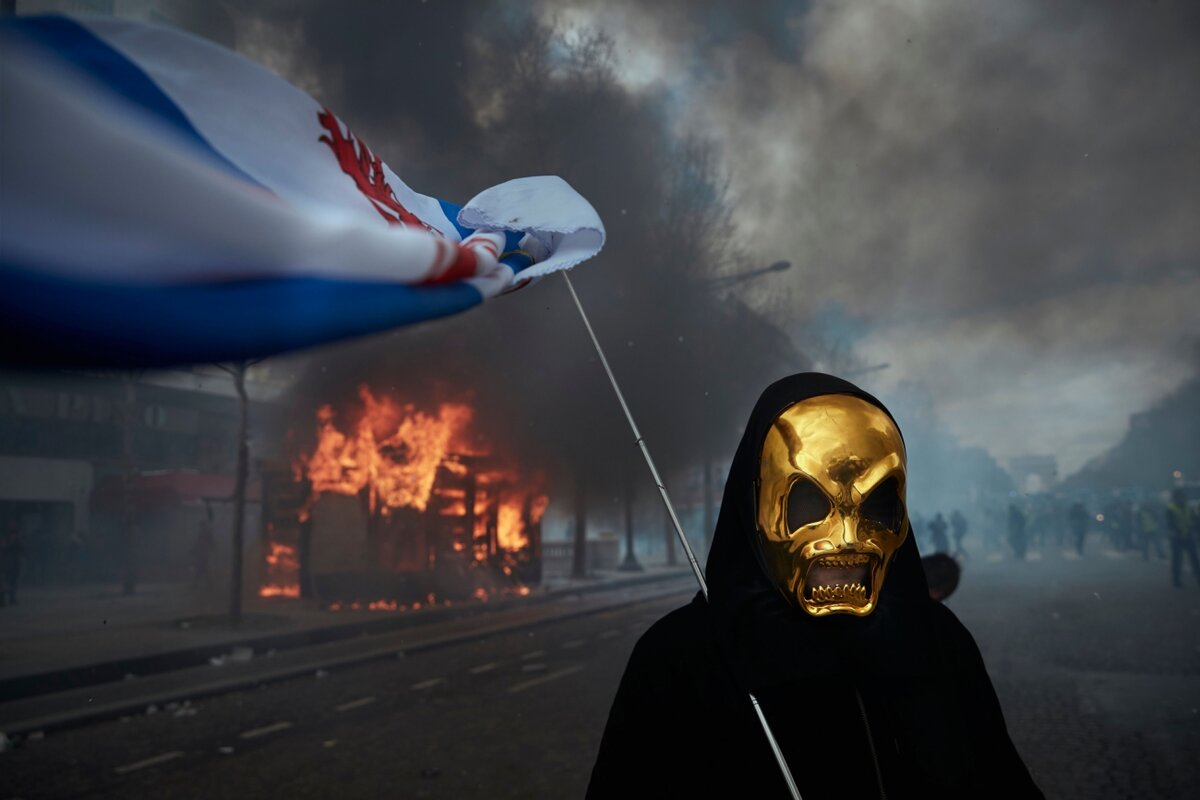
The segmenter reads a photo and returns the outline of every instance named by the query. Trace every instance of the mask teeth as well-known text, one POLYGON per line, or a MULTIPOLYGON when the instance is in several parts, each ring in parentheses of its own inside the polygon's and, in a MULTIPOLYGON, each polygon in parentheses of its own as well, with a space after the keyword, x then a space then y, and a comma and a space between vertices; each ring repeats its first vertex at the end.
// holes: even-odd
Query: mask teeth
POLYGON ((821 563, 828 566, 842 568, 863 566, 869 562, 869 555, 859 554, 850 554, 852 555, 830 556, 825 556, 821 558, 821 563))
POLYGON ((866 589, 864 585, 856 582, 849 584, 840 584, 829 586, 818 586, 813 589, 811 595, 813 600, 821 603, 840 602, 848 602, 865 603, 866 589))

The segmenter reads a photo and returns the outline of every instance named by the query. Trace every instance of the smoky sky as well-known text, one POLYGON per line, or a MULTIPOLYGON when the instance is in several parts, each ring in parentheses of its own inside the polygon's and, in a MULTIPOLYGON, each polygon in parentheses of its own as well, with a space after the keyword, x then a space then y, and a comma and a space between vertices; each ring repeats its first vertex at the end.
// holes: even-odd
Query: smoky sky
MULTIPOLYGON (((861 380, 886 400, 903 384, 918 383, 934 398, 937 416, 952 435, 1004 458, 1029 453, 1056 453, 1065 474, 1118 440, 1129 417, 1193 374, 1200 285, 1200 85, 1200 8, 1193 3, 1037 2, 1033 0, 964 4, 941 0, 870 3, 580 2, 328 3, 324 2, 229 4, 237 47, 298 83, 335 109, 417 190, 462 201, 486 185, 515 175, 559 171, 594 201, 610 227, 609 251, 577 272, 611 342, 627 348, 614 356, 642 407, 659 416, 712 383, 735 381, 745 408, 777 363, 725 379, 722 362, 704 374, 657 382, 655 363, 675 377, 670 348, 713 337, 706 298, 693 313, 678 310, 653 242, 634 224, 658 213, 656 172, 671 160, 669 139, 695 136, 710 144, 728 188, 740 261, 698 265, 709 273, 787 258, 795 266, 786 273, 739 287, 721 301, 745 302, 791 336, 797 352, 819 359, 832 342, 853 351, 857 364, 889 364, 861 380), (595 103, 548 95, 531 76, 547 66, 505 58, 548 30, 542 56, 554 70, 565 42, 600 31, 609 39, 612 75, 599 106, 612 111, 602 122, 587 113, 595 103), (629 303, 642 292, 659 300, 629 303)), ((580 337, 559 293, 537 286, 538 322, 503 301, 429 334, 481 338, 580 337)), ((569 355, 528 344, 549 382, 586 380, 565 362, 586 358, 586 339, 574 338, 569 355)), ((520 375, 520 359, 491 354, 499 375, 520 375)), ((745 349, 715 353, 720 362, 743 360, 745 349)), ((588 397, 607 391, 599 380, 586 386, 588 397)))
POLYGON ((961 3, 923 0, 879 3, 544 3, 545 14, 614 31, 632 87, 671 86, 681 128, 703 129, 720 142, 737 200, 739 229, 756 245, 804 266, 787 276, 786 294, 759 292, 758 305, 795 332, 810 331, 813 318, 829 321, 828 335, 846 337, 864 359, 892 365, 872 378, 882 395, 904 380, 918 380, 934 393, 940 415, 960 437, 1005 457, 1028 452, 1057 453, 1067 472, 1116 441, 1129 416, 1191 374, 1200 289, 1200 93, 1200 8, 1193 3, 1032 2, 961 3))

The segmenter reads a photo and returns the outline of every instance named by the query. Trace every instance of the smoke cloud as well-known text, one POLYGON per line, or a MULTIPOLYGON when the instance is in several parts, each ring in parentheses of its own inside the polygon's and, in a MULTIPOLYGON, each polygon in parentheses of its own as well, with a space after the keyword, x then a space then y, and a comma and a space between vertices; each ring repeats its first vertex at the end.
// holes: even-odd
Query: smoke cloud
POLYGON ((1024 452, 1057 453, 1067 472, 1119 438, 1130 413, 1145 407, 1191 373, 1189 351, 1200 330, 1194 310, 1200 302, 1200 228, 1193 224, 1200 201, 1200 49, 1200 14, 1194 3, 1014 2, 967 5, 937 0, 864 4, 826 2, 804 4, 624 3, 545 4, 546 12, 614 32, 630 86, 667 85, 678 99, 678 126, 712 133, 731 172, 739 228, 756 247, 796 260, 785 297, 758 289, 757 304, 781 324, 837 312, 865 359, 892 365, 872 378, 884 396, 901 381, 918 380, 934 393, 942 419, 963 439, 1006 457, 1024 452))
MULTIPOLYGON (((611 249, 577 278, 635 404, 676 464, 696 455, 687 437, 712 417, 681 412, 681 406, 721 386, 715 448, 731 448, 740 417, 767 379, 807 364, 803 356, 763 357, 771 342, 738 343, 728 329, 731 298, 741 298, 817 358, 833 339, 851 346, 858 364, 889 364, 859 380, 886 400, 915 382, 932 397, 939 424, 965 444, 985 447, 1002 460, 1026 453, 1056 453, 1064 475, 1120 439, 1129 417, 1192 375, 1200 290, 1197 186, 1200 182, 1199 10, 1189 3, 1011 2, 967 6, 943 0, 853 4, 812 3, 614 2, 326 4, 240 3, 234 14, 238 48, 286 73, 344 116, 369 143, 420 190, 463 200, 482 186, 519 174, 559 171, 594 201, 611 228, 611 249), (687 270, 668 257, 650 231, 661 212, 666 172, 679 169, 680 142, 697 135, 712 157, 703 184, 731 201, 727 249, 706 246, 687 270), (791 271, 737 287, 731 297, 676 293, 674 283, 780 259, 793 261, 791 271)), ((550 426, 544 419, 587 419, 601 441, 619 436, 619 419, 560 286, 548 281, 523 298, 414 334, 338 351, 320 365, 360 363, 362 375, 384 363, 398 377, 461 361, 459 373, 547 444, 575 441, 569 425, 550 426), (462 342, 457 355, 445 356, 446 341, 462 342)))

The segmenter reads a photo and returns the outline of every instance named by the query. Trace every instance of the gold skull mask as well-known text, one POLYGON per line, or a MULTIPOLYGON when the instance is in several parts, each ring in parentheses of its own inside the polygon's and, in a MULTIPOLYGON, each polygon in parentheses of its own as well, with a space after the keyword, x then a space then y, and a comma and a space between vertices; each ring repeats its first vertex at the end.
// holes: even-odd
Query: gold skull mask
POLYGON ((788 598, 813 617, 842 613, 866 617, 876 608, 888 567, 909 531, 905 505, 906 457, 900 432, 889 416, 879 408, 852 395, 823 395, 794 403, 778 416, 765 437, 759 467, 757 523, 771 577, 788 598))

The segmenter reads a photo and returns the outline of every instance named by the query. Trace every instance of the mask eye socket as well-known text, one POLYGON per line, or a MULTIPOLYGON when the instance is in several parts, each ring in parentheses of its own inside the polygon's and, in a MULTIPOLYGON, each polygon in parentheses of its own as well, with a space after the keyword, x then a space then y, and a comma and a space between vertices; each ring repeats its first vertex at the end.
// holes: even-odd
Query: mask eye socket
POLYGON ((894 532, 899 532, 903 521, 905 510, 899 494, 899 482, 894 476, 889 478, 875 488, 862 503, 860 507, 860 513, 861 517, 884 527, 894 532))
POLYGON ((806 479, 801 479, 794 482, 788 496, 786 505, 788 529, 794 532, 804 526, 824 520, 831 512, 832 506, 825 494, 813 483, 806 479))

